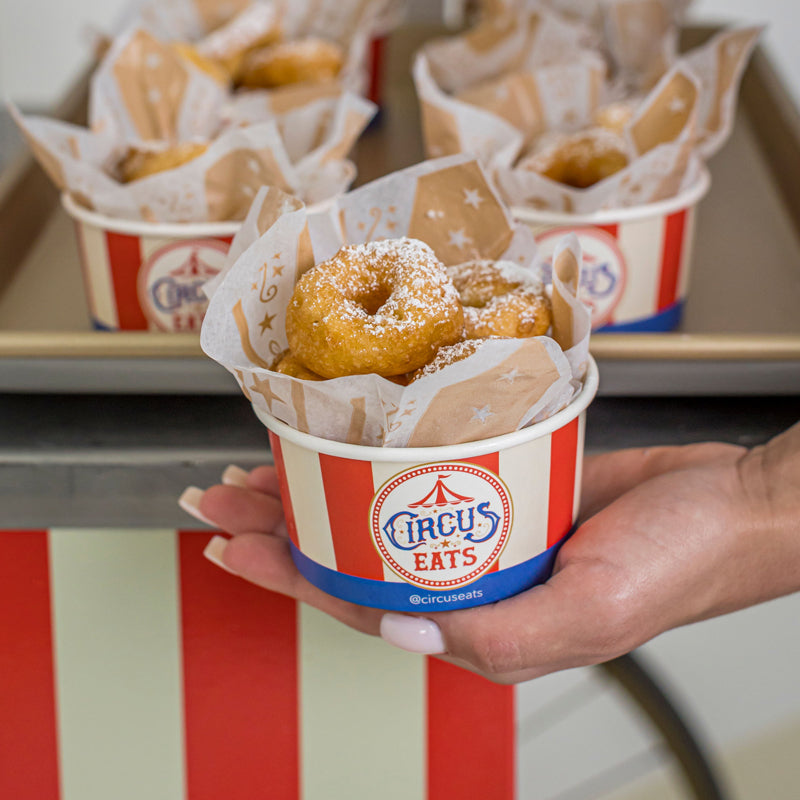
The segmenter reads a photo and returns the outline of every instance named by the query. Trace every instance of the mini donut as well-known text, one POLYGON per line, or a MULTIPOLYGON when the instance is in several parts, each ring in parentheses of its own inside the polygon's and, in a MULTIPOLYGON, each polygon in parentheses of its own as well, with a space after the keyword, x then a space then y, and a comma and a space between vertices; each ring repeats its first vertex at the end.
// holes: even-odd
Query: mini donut
POLYGON ((224 70, 230 80, 237 77, 247 53, 275 44, 283 38, 280 26, 274 19, 266 20, 264 16, 270 14, 266 6, 251 6, 196 43, 196 50, 198 54, 215 63, 224 70))
POLYGON ((209 146, 207 142, 185 142, 159 149, 146 149, 131 147, 117 165, 118 176, 122 182, 127 183, 167 170, 180 166, 196 158, 206 152, 209 146))
POLYGON ((465 336, 469 339, 479 339, 488 337, 521 338, 542 335, 549 329, 551 322, 550 302, 544 294, 542 284, 526 270, 508 261, 475 260, 446 268, 464 307, 465 336))
POLYGON ((421 378, 434 374, 445 367, 462 360, 477 352, 487 339, 479 338, 463 340, 454 344, 441 347, 432 360, 412 373, 409 377, 409 383, 413 383, 421 378))
POLYGON ((273 371, 296 378, 307 380, 321 381, 326 379, 306 368, 291 352, 288 349, 272 368, 273 371))
POLYGON ((237 84, 247 88, 271 88, 304 82, 322 82, 336 78, 342 66, 344 58, 343 49, 336 43, 313 37, 309 37, 304 39, 280 43, 251 51, 244 56, 237 75, 237 84))
POLYGON ((548 137, 548 144, 522 159, 518 164, 519 168, 537 172, 557 182, 577 188, 587 188, 623 169, 629 163, 624 140, 616 134, 602 128, 593 128, 576 134, 553 137, 548 137))
POLYGON ((444 268, 428 245, 414 239, 402 238, 345 246, 332 258, 307 271, 297 283, 287 309, 286 332, 290 349, 308 369, 327 378, 372 373, 387 377, 402 375, 417 369, 431 359, 439 347, 459 341, 463 334, 463 310, 456 291, 444 268))

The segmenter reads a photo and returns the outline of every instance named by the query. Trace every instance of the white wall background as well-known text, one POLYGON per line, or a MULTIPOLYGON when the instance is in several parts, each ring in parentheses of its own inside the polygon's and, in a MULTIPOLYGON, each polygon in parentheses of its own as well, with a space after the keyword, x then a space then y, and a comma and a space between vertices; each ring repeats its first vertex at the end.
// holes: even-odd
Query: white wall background
MULTIPOLYGON (((130 0, 0 0, 0 92, 24 107, 42 109, 52 105, 66 90, 89 59, 91 30, 112 31, 134 3, 130 0)), ((762 22, 768 25, 765 40, 780 70, 789 82, 800 106, 800 48, 797 44, 800 21, 800 0, 694 0, 693 17, 700 20, 740 22, 762 22)))

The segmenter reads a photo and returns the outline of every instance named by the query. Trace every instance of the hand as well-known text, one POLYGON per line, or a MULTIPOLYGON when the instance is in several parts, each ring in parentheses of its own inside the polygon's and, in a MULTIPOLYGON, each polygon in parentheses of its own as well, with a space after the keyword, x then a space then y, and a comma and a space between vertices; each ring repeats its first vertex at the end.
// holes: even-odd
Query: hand
POLYGON ((668 629, 744 607, 800 589, 800 428, 799 424, 767 446, 750 451, 733 445, 709 444, 621 451, 585 459, 580 527, 560 550, 551 580, 514 597, 491 605, 418 617, 362 607, 329 596, 308 583, 295 568, 290 555, 275 472, 269 467, 226 473, 227 480, 196 497, 195 511, 234 535, 230 541, 216 536, 207 550, 210 558, 225 568, 265 588, 295 597, 366 633, 380 636, 403 649, 434 654, 502 683, 520 682, 557 670, 602 662, 624 653, 668 629))

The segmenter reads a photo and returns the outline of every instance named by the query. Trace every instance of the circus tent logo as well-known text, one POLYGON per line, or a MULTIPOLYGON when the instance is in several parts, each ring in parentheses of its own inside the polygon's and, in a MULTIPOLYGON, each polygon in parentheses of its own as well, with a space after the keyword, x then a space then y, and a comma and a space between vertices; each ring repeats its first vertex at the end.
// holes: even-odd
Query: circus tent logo
POLYGON ((419 587, 437 590, 449 590, 469 584, 491 569, 496 563, 507 543, 511 528, 513 512, 509 491, 497 475, 484 467, 466 462, 428 464, 403 471, 384 484, 375 495, 370 511, 371 531, 374 543, 385 564, 402 579, 419 587))
POLYGON ((224 264, 229 245, 222 241, 206 239, 171 243, 154 251, 141 267, 138 280, 138 287, 140 303, 149 320, 159 329, 173 331, 199 331, 209 300, 202 291, 202 285, 218 274, 224 264))
MULTIPOLYGON (((609 321, 621 300, 627 281, 627 267, 625 258, 615 237, 600 228, 587 227, 570 229, 578 235, 583 251, 583 266, 581 278, 581 300, 591 308, 593 329, 609 321)), ((543 276, 546 282, 550 282, 552 273, 552 256, 556 245, 568 230, 559 228, 541 233, 536 236, 538 252, 543 264, 543 276)))

